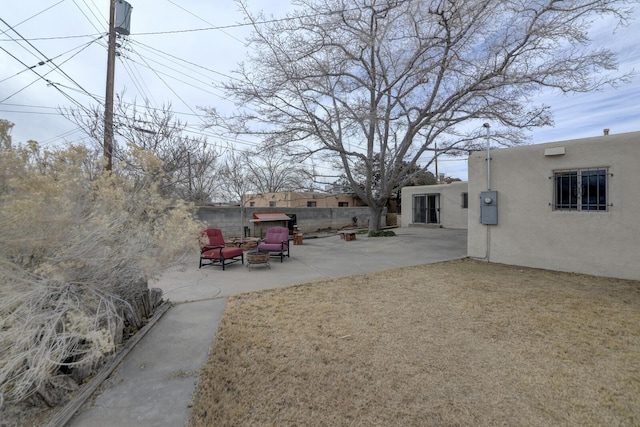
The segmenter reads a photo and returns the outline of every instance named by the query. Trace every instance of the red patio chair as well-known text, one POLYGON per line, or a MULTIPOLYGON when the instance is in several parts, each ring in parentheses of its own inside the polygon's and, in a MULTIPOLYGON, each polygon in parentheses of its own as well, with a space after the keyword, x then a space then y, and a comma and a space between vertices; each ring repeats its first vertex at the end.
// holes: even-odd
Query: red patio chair
POLYGON ((209 228, 201 232, 200 241, 200 246, 201 250, 199 268, 206 264, 202 261, 209 261, 210 265, 221 266, 224 272, 225 266, 240 261, 244 265, 244 253, 242 248, 236 247, 225 247, 225 242, 221 230, 213 228, 209 228))
POLYGON ((259 250, 270 252, 273 255, 279 256, 282 263, 284 256, 289 257, 289 229, 285 227, 270 227, 267 231, 265 238, 258 246, 259 250))

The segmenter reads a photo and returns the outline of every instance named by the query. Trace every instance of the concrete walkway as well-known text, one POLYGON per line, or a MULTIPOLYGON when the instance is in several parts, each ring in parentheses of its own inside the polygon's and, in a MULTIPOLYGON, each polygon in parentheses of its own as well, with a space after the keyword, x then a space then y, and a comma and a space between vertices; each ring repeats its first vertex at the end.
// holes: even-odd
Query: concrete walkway
POLYGON ((258 266, 249 269, 238 263, 227 267, 225 271, 218 267, 207 266, 198 270, 198 256, 182 271, 176 270, 167 272, 158 282, 150 286, 162 288, 165 298, 175 304, 137 345, 105 383, 93 400, 79 411, 68 425, 75 426, 183 426, 186 422, 199 369, 206 361, 229 296, 250 291, 280 287, 309 282, 461 258, 466 256, 466 230, 414 228, 397 228, 395 237, 370 238, 359 234, 356 241, 346 241, 335 235, 328 237, 304 240, 303 245, 291 246, 291 256, 281 263, 275 258, 271 258, 270 267, 258 266))

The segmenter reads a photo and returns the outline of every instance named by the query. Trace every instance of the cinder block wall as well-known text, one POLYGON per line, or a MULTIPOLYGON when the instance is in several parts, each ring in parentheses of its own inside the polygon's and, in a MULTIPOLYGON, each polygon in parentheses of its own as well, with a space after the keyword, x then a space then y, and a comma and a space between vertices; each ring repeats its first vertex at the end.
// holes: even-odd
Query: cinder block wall
MULTIPOLYGON (((251 208, 245 208, 245 220, 241 225, 241 212, 240 207, 223 207, 203 206, 196 209, 196 217, 205 223, 206 227, 220 228, 226 238, 237 237, 244 233, 244 227, 249 227, 250 235, 260 237, 268 227, 283 224, 279 222, 258 224, 250 221, 253 217, 253 212, 280 212, 294 217, 301 233, 311 233, 321 229, 339 229, 353 225, 353 218, 356 217, 358 226, 363 227, 368 227, 370 218, 368 207, 312 208, 303 207, 299 208, 269 208, 265 207, 251 208)), ((384 223, 384 212, 381 219, 384 223)))

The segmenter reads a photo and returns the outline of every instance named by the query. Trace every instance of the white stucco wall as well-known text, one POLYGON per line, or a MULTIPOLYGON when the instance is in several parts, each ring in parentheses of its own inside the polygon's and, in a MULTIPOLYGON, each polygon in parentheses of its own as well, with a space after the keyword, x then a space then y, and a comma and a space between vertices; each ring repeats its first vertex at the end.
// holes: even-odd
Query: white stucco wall
POLYGON ((413 225, 413 196, 417 194, 440 194, 440 226, 444 228, 466 229, 468 221, 467 218, 468 209, 462 207, 462 194, 468 191, 468 182, 453 182, 449 184, 404 187, 401 194, 402 204, 402 227, 408 227, 413 225))
POLYGON ((479 258, 487 258, 494 262, 629 279, 640 279, 640 132, 630 133, 496 150, 491 150, 491 189, 498 191, 498 224, 486 226, 479 223, 480 202, 479 195, 487 186, 486 152, 474 152, 469 159, 469 203, 468 256, 479 258), (608 167, 608 211, 556 211, 552 210, 553 194, 553 171, 563 169, 582 169, 596 167, 608 167), (564 146, 564 155, 545 155, 546 149, 564 146))

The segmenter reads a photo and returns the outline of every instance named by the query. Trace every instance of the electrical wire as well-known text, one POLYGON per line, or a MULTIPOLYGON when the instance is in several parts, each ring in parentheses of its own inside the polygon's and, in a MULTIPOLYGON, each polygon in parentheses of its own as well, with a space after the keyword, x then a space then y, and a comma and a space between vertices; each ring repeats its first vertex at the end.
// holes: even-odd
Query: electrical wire
MULTIPOLYGON (((255 148, 260 147, 260 143, 237 138, 233 138, 226 136, 209 132, 187 124, 183 124, 184 128, 182 132, 189 135, 199 136, 207 138, 213 138, 235 144, 236 150, 245 153, 255 153, 255 148), (246 149, 238 148, 236 144, 248 146, 246 149)), ((0 109, 0 112, 9 112, 29 114, 52 115, 59 114, 52 112, 30 112, 18 110, 6 110, 0 109)), ((465 157, 447 158, 443 156, 437 161, 442 162, 460 162, 468 160, 465 157)), ((47 109, 56 109, 56 107, 51 107, 34 105, 12 104, 7 104, 8 106, 19 107, 25 107, 47 109)), ((316 168, 331 171, 335 170, 330 167, 316 164, 316 168)), ((129 118, 119 114, 115 114, 116 118, 123 120, 129 118)), ((225 148, 215 143, 206 142, 213 147, 225 148)), ((153 124, 140 119, 139 123, 153 124)), ((155 108, 148 108, 152 110, 162 110, 155 108)), ((50 139, 55 139, 60 137, 53 137, 50 139)), ((81 130, 81 128, 76 128, 76 130, 81 130)), ((178 114, 185 114, 183 113, 175 113, 178 114)))
MULTIPOLYGON (((129 76, 134 85, 139 93, 143 95, 144 99, 150 99, 150 95, 147 89, 142 86, 141 82, 138 78, 133 71, 132 67, 128 61, 124 61, 122 57, 118 56, 117 58, 129 76)), ((132 61, 131 64, 136 65, 132 61)))
POLYGON ((161 77, 159 72, 150 67, 143 57, 140 57, 147 66, 162 82, 188 109, 201 121, 206 125, 206 122, 201 115, 198 114, 174 89, 171 85, 167 84, 167 82, 161 77))
MULTIPOLYGON (((15 27, 17 27, 28 21, 45 12, 58 5, 59 4, 64 2, 66 0, 61 0, 56 3, 39 12, 20 22, 15 25, 15 27)), ((4 34, 9 30, 5 30, 0 33, 0 35, 4 34)))
MULTIPOLYGON (((165 55, 169 57, 193 66, 223 77, 232 80, 239 80, 228 75, 212 69, 205 67, 201 65, 178 57, 169 53, 160 50, 135 40, 131 40, 133 45, 138 45, 145 49, 161 54, 165 55)), ((201 75, 205 76, 204 74, 200 73, 201 75)))
MULTIPOLYGON (((213 27, 214 25, 204 19, 200 16, 190 11, 171 0, 166 0, 170 3, 196 18, 209 25, 213 27)), ((231 34, 227 32, 222 29, 220 29, 221 32, 226 35, 238 41, 244 45, 246 43, 231 34)))
MULTIPOLYGON (((47 41, 60 40, 69 39, 88 38, 92 38, 98 36, 103 33, 95 33, 91 34, 76 35, 66 36, 62 36, 40 37, 33 37, 25 40, 32 41, 47 41)), ((1 42, 15 41, 12 39, 0 39, 0 43, 1 42)), ((4 34, 7 30, 6 30, 0 34, 4 34)))
MULTIPOLYGON (((83 109, 85 108, 81 103, 63 91, 57 86, 58 84, 48 79, 41 75, 36 71, 32 69, 29 70, 34 73, 42 80, 46 81, 50 85, 60 92, 66 98, 79 107, 83 109)), ((5 49, 0 45, 0 49, 7 53, 10 56, 23 65, 23 66, 28 67, 24 62, 5 49)), ((8 99, 14 95, 10 95, 10 96, 1 101, 0 103, 4 102, 4 100, 8 99)))
MULTIPOLYGON (((77 132, 84 132, 82 128, 81 127, 77 127, 73 129, 72 129, 61 134, 41 141, 38 141, 39 144, 44 145, 48 145, 57 141, 58 140, 66 138, 68 136, 73 134, 77 132)), ((85 138, 80 139, 84 141, 85 138)))
POLYGON ((22 113, 26 114, 43 115, 59 115, 59 113, 57 112, 48 112, 28 111, 18 110, 4 109, 0 109, 0 112, 9 113, 22 113))
MULTIPOLYGON (((246 23, 232 24, 220 26, 214 26, 199 28, 179 30, 153 32, 137 33, 132 33, 131 35, 139 36, 171 34, 194 32, 217 30, 221 30, 256 26, 274 23, 284 22, 317 17, 322 16, 327 16, 345 13, 347 12, 363 10, 372 8, 369 6, 354 6, 356 7, 342 9, 338 10, 304 15, 289 16, 282 18, 276 18, 246 23)), ((415 0, 398 0, 394 2, 396 6, 401 4, 410 2, 415 0)))
POLYGON ((80 7, 76 1, 77 0, 73 0, 74 5, 76 6, 81 13, 87 20, 94 29, 99 33, 109 32, 108 31, 108 23, 104 24, 105 21, 97 17, 93 11, 86 3, 84 0, 83 1, 91 13, 98 22, 103 22, 103 24, 102 28, 98 28, 94 22, 85 14, 84 10, 80 7))
MULTIPOLYGON (((0 104, 5 102, 7 100, 39 81, 41 79, 36 79, 22 88, 8 96, 2 100, 0 100, 0 104)), ((77 55, 92 44, 95 40, 88 44, 81 49, 73 55, 65 60, 59 65, 62 65, 77 55)), ((53 68, 43 75, 46 76, 54 71, 53 68)), ((54 83, 49 81, 50 80, 45 79, 51 86, 55 85, 54 83)), ((29 70, 32 71, 34 67, 28 67, 25 71, 29 70)), ((95 99, 98 98, 94 95, 91 96, 95 99)), ((62 87, 64 85, 58 84, 62 87)), ((74 90, 76 88, 71 88, 74 90)), ((103 101, 98 101, 101 102, 103 101)))
POLYGON ((157 103, 155 99, 154 98, 153 93, 148 86, 146 82, 146 79, 144 79, 136 63, 132 62, 129 67, 138 74, 139 79, 142 84, 146 89, 150 95, 146 98, 149 99, 154 102, 152 103, 157 103))
MULTIPOLYGON (((221 97, 221 96, 205 89, 176 78, 166 73, 161 72, 151 67, 147 60, 154 63, 167 68, 179 74, 191 78, 197 82, 204 84, 209 88, 209 84, 193 77, 152 59, 144 57, 139 52, 135 52, 145 64, 141 64, 128 58, 132 64, 129 64, 129 70, 127 70, 135 85, 135 79, 132 72, 130 72, 136 64, 143 66, 154 72, 164 85, 168 87, 174 94, 192 113, 175 113, 180 115, 194 116, 204 122, 202 115, 193 110, 173 89, 160 75, 161 74, 168 77, 216 96, 221 97)), ((324 15, 328 13, 321 13, 322 14, 317 14, 283 18, 281 19, 275 19, 235 25, 221 26, 216 27, 212 25, 210 28, 196 29, 175 31, 148 33, 140 33, 136 35, 164 34, 209 30, 219 30, 231 37, 237 40, 238 39, 223 31, 224 29, 251 26, 285 21, 294 19, 298 19, 302 17, 310 17, 324 15)), ((172 58, 190 65, 224 77, 229 79, 233 79, 233 77, 227 75, 186 60, 177 57, 173 55, 154 48, 137 41, 133 43, 153 51, 172 58)), ((259 143, 252 142, 235 139, 202 131, 196 131, 189 129, 185 129, 192 134, 200 135, 206 137, 212 137, 232 142, 235 144, 243 144, 253 148, 259 146, 259 143)), ((197 15, 174 3, 170 0, 167 1, 182 9, 186 12, 197 17, 197 15)), ((65 86, 58 84, 56 84, 46 79, 43 79, 60 91, 60 89, 56 86, 65 86)), ((361 9, 359 8, 354 8, 329 13, 328 14, 339 13, 351 10, 361 9)), ((141 87, 141 85, 137 85, 136 88, 144 94, 145 92, 141 87)), ((83 14, 87 20, 93 24, 90 18, 83 12, 83 14)), ((249 149, 247 150, 241 150, 239 151, 254 152, 255 150, 249 149)), ((82 11, 79 5, 74 0, 74 4, 82 11)), ((96 101, 101 102, 97 97, 91 95, 96 101)), ((99 21, 101 20, 91 11, 94 17, 99 21)), ((163 110, 159 108, 151 108, 149 109, 163 110)), ((95 30, 100 30, 95 25, 94 26, 95 30)), ((121 57, 121 61, 124 65, 125 62, 121 57)), ((199 74, 206 77, 206 75, 202 73, 197 73, 199 74)), ((84 4, 88 7, 87 3, 83 0, 84 4)), ((21 36, 23 40, 27 41, 28 40, 21 36)), ((39 39, 30 39, 33 40, 41 40, 45 38, 39 39)), ((88 92, 83 89, 84 93, 88 94, 88 92)), ((57 38, 46 38, 48 40, 57 38)), ((140 81, 144 82, 146 80, 143 79, 140 81)), ((56 3, 56 5, 62 2, 63 1, 56 3)), ((200 19, 207 23, 209 22, 200 19)))
MULTIPOLYGON (((82 49, 71 57, 76 55, 88 47, 93 43, 98 41, 104 37, 104 34, 84 44, 76 47, 75 47, 57 55, 51 58, 51 60, 57 59, 77 49, 82 49)), ((0 84, 1 83, 12 78, 17 76, 22 73, 29 70, 30 68, 34 68, 40 66, 45 65, 46 61, 40 61, 35 65, 31 66, 20 71, 13 75, 0 80, 0 84)))
POLYGON ((46 63, 51 64, 61 73, 68 79, 72 82, 86 94, 93 98, 97 100, 94 96, 87 91, 78 83, 63 70, 50 59, 42 52, 29 41, 24 38, 18 31, 9 24, 0 16, 0 21, 8 27, 22 39, 26 42, 34 49, 43 57, 47 60, 46 63))
MULTIPOLYGON (((180 79, 165 72, 155 69, 149 65, 148 61, 156 63, 163 66, 184 76, 192 79, 198 82, 206 85, 208 83, 201 80, 199 80, 189 75, 167 66, 160 63, 149 58, 146 58, 137 53, 136 54, 140 57, 144 63, 143 64, 139 63, 131 58, 126 58, 130 61, 137 64, 149 69, 157 75, 160 74, 173 79, 181 83, 222 99, 228 99, 223 95, 218 93, 212 92, 212 91, 180 79)), ((166 86, 166 82, 162 81, 164 82, 166 86)), ((198 115, 197 113, 194 114, 198 115)))

